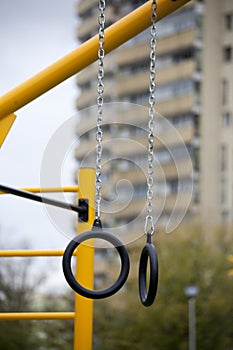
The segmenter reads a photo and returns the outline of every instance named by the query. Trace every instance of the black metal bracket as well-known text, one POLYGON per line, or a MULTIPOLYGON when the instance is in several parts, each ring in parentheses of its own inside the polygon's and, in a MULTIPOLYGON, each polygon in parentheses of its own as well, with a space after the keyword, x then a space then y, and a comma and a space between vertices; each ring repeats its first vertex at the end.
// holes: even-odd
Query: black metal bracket
POLYGON ((86 209, 82 212, 79 212, 79 214, 78 221, 81 222, 87 222, 88 220, 88 207, 89 207, 88 203, 88 199, 80 198, 82 199, 79 199, 78 203, 80 208, 84 208, 86 209))
POLYGON ((31 200, 55 206, 61 208, 74 211, 78 213, 80 217, 81 221, 86 222, 88 221, 88 200, 86 199, 79 199, 79 205, 77 206, 71 203, 67 203, 58 201, 53 199, 43 197, 30 192, 17 189, 6 186, 0 184, 0 191, 14 195, 31 200))

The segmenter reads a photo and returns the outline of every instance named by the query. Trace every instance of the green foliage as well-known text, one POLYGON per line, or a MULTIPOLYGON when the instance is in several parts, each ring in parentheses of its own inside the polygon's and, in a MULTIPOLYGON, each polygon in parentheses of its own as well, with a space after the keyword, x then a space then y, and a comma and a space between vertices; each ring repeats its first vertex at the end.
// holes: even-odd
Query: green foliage
MULTIPOLYGON (((233 235, 222 232, 213 233, 212 237, 207 237, 204 233, 188 229, 184 232, 178 231, 168 236, 164 235, 157 236, 156 241, 159 258, 159 288, 155 303, 152 307, 146 308, 140 305, 137 288, 137 273, 133 270, 126 289, 110 299, 96 303, 95 322, 95 349, 127 350, 132 349, 184 350, 188 349, 188 305, 187 298, 184 294, 184 288, 188 285, 193 284, 198 286, 200 290, 196 300, 197 308, 197 348, 204 350, 233 350, 233 330, 232 326, 233 304, 233 280, 227 276, 227 264, 226 255, 233 252, 233 235)), ((134 246, 131 250, 131 265, 137 265, 141 249, 134 246)), ((142 248, 144 240, 140 242, 142 248)))

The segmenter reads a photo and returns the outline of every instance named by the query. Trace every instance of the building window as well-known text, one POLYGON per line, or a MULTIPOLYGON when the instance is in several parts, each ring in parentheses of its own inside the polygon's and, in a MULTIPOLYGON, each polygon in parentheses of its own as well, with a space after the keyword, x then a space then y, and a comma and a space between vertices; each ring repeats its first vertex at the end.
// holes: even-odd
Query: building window
POLYGON ((225 29, 231 31, 233 31, 233 13, 229 13, 231 14, 226 14, 225 17, 225 29))
POLYGON ((221 182, 221 204, 226 204, 227 200, 227 181, 224 179, 222 179, 221 182))
POLYGON ((157 87, 157 100, 158 102, 168 100, 174 98, 178 96, 186 95, 194 91, 194 87, 193 83, 191 79, 183 79, 185 80, 180 80, 173 83, 167 84, 162 85, 157 87))
POLYGON ((193 147, 193 162, 194 170, 198 172, 200 169, 200 159, 199 161, 200 155, 199 148, 195 147, 193 147))
POLYGON ((145 196, 146 194, 147 189, 145 183, 141 184, 136 184, 134 187, 134 198, 141 198, 145 196))
POLYGON ((224 62, 230 62, 232 59, 233 54, 232 50, 233 51, 231 46, 225 46, 223 49, 223 58, 224 62))
POLYGON ((174 14, 173 14, 167 18, 164 18, 163 21, 159 22, 157 26, 158 34, 159 37, 164 37, 168 36, 173 35, 182 31, 187 30, 191 28, 194 28, 195 26, 196 15, 192 7, 190 8, 187 7, 178 12, 174 14))
POLYGON ((227 211, 223 211, 221 215, 222 221, 225 222, 229 220, 229 212, 227 211))
POLYGON ((140 61, 128 64, 121 66, 119 70, 120 76, 124 76, 125 77, 134 74, 140 73, 149 70, 150 64, 148 59, 144 59, 144 61, 140 61))
POLYGON ((228 103, 229 97, 229 84, 227 80, 225 79, 223 79, 222 82, 222 105, 226 105, 228 103))
POLYGON ((193 199, 195 203, 198 203, 200 199, 200 194, 199 183, 198 181, 194 181, 193 186, 193 199))
POLYGON ((222 145, 221 147, 220 160, 221 167, 221 171, 223 171, 227 170, 227 147, 226 145, 222 145))
POLYGON ((222 114, 222 126, 223 128, 228 127, 231 125, 232 121, 232 117, 230 112, 226 112, 222 114))

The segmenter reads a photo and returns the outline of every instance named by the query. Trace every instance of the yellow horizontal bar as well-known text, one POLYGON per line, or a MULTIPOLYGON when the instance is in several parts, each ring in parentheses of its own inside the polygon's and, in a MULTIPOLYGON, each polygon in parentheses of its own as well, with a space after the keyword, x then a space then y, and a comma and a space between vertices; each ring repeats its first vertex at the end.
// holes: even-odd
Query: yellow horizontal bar
MULTIPOLYGON (((0 250, 0 258, 9 257, 47 257, 51 256, 52 257, 59 256, 63 256, 64 252, 64 250, 0 250)), ((73 254, 74 255, 76 255, 76 249, 73 254)))
MULTIPOLYGON (((79 193, 79 186, 66 186, 64 187, 57 187, 39 188, 21 188, 21 190, 22 190, 34 193, 55 193, 64 192, 68 192, 73 193, 71 192, 78 193, 79 193)), ((8 193, 2 192, 0 190, 0 194, 6 194, 8 193)))
POLYGON ((51 320, 62 319, 60 320, 74 319, 75 313, 73 312, 30 312, 28 313, 0 313, 0 320, 51 320))
MULTIPOLYGON (((40 72, 17 87, 7 93, 0 98, 0 118, 4 117, 14 112, 27 104, 51 89, 94 62, 98 58, 97 53, 99 47, 98 40, 98 35, 96 35, 76 49, 56 62, 40 72)), ((150 26, 151 24, 151 1, 147 1, 146 3, 117 22, 105 30, 105 43, 104 48, 106 54, 115 49, 150 26)), ((157 0, 157 21, 173 12, 191 0, 168 1, 167 0, 157 0)))
POLYGON ((55 256, 63 256, 64 252, 63 250, 4 250, 0 251, 0 257, 34 257, 55 256))
POLYGON ((22 190, 23 190, 34 193, 51 193, 68 192, 79 192, 79 187, 77 186, 68 186, 64 187, 57 187, 39 188, 22 188, 22 190))

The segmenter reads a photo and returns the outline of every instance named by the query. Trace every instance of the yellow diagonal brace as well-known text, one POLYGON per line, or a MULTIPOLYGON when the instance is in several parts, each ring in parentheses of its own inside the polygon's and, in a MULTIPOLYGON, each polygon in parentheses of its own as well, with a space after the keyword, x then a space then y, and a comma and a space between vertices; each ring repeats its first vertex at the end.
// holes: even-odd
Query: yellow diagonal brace
POLYGON ((0 119, 0 147, 1 147, 9 131, 15 120, 16 116, 15 114, 10 114, 0 119))
MULTIPOLYGON (((15 88, 0 98, 0 118, 4 117, 14 112, 51 89, 97 60, 98 42, 98 35, 96 35, 76 49, 56 62, 15 88)), ((130 39, 146 29, 151 25, 151 1, 149 1, 108 28, 106 29, 105 36, 105 46, 104 46, 106 54, 113 50, 130 39)), ((157 0, 157 19, 159 20, 173 12, 191 0, 179 0, 175 1, 167 0, 157 0)))

